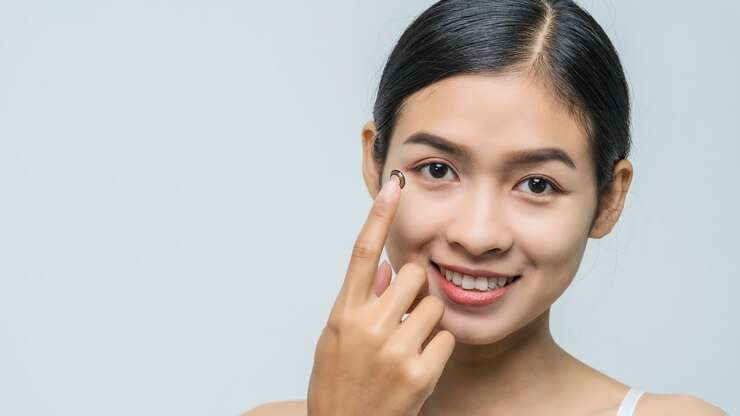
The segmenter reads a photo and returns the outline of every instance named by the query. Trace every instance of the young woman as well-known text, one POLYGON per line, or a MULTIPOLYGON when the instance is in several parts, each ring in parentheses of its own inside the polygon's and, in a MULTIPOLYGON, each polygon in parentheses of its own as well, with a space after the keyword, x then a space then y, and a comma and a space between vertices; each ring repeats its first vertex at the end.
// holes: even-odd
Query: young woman
POLYGON ((406 29, 388 59, 380 83, 372 119, 362 128, 363 176, 375 204, 357 240, 345 280, 317 345, 307 400, 269 403, 252 410, 248 415, 377 416, 488 415, 724 415, 722 410, 694 396, 655 394, 634 389, 577 360, 554 341, 549 328, 549 309, 570 284, 579 267, 588 239, 608 235, 620 216, 633 174, 630 161, 630 109, 628 88, 617 53, 604 31, 589 14, 570 0, 449 0, 435 3, 406 29), (391 264, 377 265, 384 245, 391 264), (398 274, 391 285, 391 266, 398 274))

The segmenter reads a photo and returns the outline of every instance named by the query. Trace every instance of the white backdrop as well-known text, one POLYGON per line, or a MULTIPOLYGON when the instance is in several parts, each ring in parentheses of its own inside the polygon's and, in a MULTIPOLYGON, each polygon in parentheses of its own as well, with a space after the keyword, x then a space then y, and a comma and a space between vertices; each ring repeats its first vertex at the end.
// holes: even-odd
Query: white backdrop
MULTIPOLYGON (((265 401, 305 398, 315 342, 342 281, 353 242, 371 203, 361 177, 360 127, 369 118, 383 62, 401 32, 432 1, 158 1, 0 1, 0 415, 236 414, 265 401)), ((553 334, 574 355, 622 382, 653 392, 694 394, 732 413, 740 413, 739 385, 738 277, 740 117, 739 5, 731 1, 706 2, 582 1, 611 35, 624 63, 634 96, 634 179, 624 213, 613 233, 601 240, 591 240, 575 282, 553 308, 553 334)))

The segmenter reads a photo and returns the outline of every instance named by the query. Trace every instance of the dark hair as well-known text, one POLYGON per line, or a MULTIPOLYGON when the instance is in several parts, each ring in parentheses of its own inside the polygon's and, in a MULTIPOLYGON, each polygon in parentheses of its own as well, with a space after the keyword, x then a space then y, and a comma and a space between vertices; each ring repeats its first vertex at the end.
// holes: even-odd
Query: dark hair
POLYGON ((382 74, 373 111, 377 133, 373 148, 373 158, 382 171, 396 120, 408 96, 434 82, 458 74, 499 74, 529 71, 544 81, 554 95, 579 122, 589 138, 592 157, 596 168, 596 182, 599 195, 612 181, 612 170, 615 162, 628 156, 630 149, 630 110, 628 86, 616 51, 605 32, 589 13, 570 0, 440 0, 419 15, 403 33, 389 57, 382 74))

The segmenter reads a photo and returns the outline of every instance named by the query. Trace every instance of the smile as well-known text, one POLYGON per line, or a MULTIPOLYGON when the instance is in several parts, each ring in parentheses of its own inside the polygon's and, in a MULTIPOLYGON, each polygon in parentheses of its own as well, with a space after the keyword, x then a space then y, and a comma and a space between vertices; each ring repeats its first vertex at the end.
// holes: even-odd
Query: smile
POLYGON ((489 274, 494 274, 494 276, 482 276, 463 273, 456 270, 452 270, 432 262, 432 263, 438 270, 443 277, 456 286, 466 290, 491 291, 504 287, 518 280, 522 275, 507 276, 503 275, 498 275, 494 273, 486 273, 489 274))

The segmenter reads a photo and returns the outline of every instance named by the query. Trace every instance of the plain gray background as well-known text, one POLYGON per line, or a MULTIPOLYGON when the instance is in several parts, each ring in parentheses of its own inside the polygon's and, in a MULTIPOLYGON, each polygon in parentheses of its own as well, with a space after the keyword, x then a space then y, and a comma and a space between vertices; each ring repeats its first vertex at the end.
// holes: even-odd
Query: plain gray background
MULTIPOLYGON (((360 126, 369 118, 384 60, 403 29, 432 2, 419 0, 331 1, 47 1, 0 2, 0 414, 27 415, 236 414, 265 401, 305 398, 315 343, 341 284, 352 245, 372 202, 361 178, 360 126)), ((740 110, 739 7, 735 1, 591 1, 580 2, 600 21, 618 49, 632 88, 635 175, 622 218, 610 236, 591 241, 574 283, 553 307, 552 327, 556 339, 575 356, 620 381, 651 392, 692 394, 734 413, 740 412, 739 388, 738 277, 740 110)))

